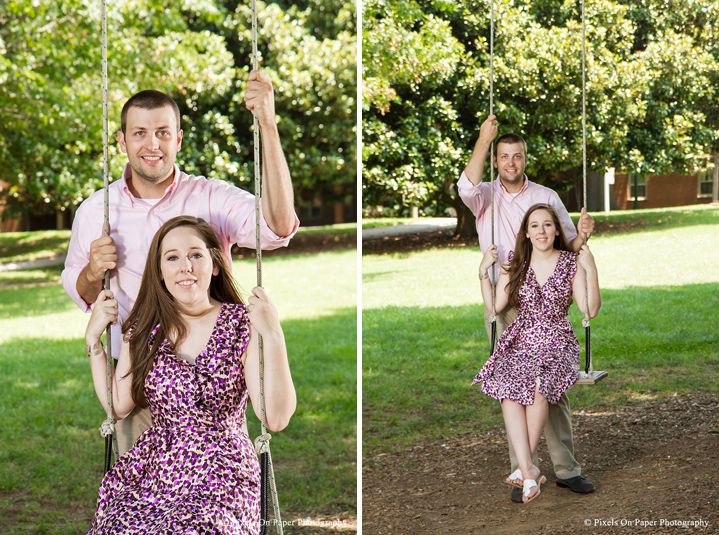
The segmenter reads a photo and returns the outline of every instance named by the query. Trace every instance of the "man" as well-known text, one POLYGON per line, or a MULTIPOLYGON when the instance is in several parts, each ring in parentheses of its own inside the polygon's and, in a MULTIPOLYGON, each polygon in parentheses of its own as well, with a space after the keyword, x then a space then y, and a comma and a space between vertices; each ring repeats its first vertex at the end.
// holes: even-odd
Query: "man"
MULTIPOLYGON (((174 162, 180 150, 183 132, 180 126, 180 113, 176 104, 167 94, 146 89, 132 96, 123 107, 118 141, 121 150, 128 158, 122 177, 110 185, 110 236, 103 236, 104 190, 97 191, 82 203, 76 212, 62 281, 65 291, 82 310, 89 311, 103 287, 105 271, 111 271, 111 286, 119 305, 119 321, 112 329, 112 355, 118 356, 121 343, 121 323, 128 315, 137 297, 149 247, 155 233, 164 222, 177 215, 190 215, 207 220, 219 235, 226 257, 231 261, 230 248, 233 243, 250 248, 255 248, 255 219, 254 196, 224 182, 185 174, 174 162)), ((300 224, 294 211, 292 184, 276 125, 273 90, 269 79, 262 71, 251 71, 245 93, 246 106, 258 119, 262 138, 263 164, 261 241, 264 249, 272 249, 287 245, 300 224)), ((119 454, 125 453, 144 429, 150 426, 149 411, 137 409, 117 425, 119 454)))
MULTIPOLYGON (((493 280, 497 280, 500 265, 506 261, 509 251, 514 249, 518 230, 526 212, 533 204, 544 203, 552 205, 557 211, 571 249, 578 252, 582 245, 585 233, 588 238, 593 231, 594 221, 583 209, 578 226, 582 235, 578 234, 564 206, 556 193, 550 189, 530 181, 524 173, 527 163, 526 142, 517 134, 505 134, 496 141, 493 162, 500 177, 495 181, 494 240, 500 259, 494 267, 493 280)), ((481 181, 487 154, 498 131, 496 116, 490 115, 480 128, 480 134, 470 159, 457 185, 460 196, 475 216, 480 245, 483 254, 492 243, 491 183, 481 181)), ((570 404, 565 392, 558 404, 550 405, 544 434, 557 478, 557 485, 581 493, 594 492, 595 486, 581 475, 581 468, 574 457, 570 404)), ((497 337, 501 336, 506 327, 517 317, 517 311, 510 306, 496 316, 497 337)), ((512 473, 519 467, 511 442, 509 448, 512 473)), ((512 492, 512 501, 522 504, 522 489, 516 487, 512 492)), ((491 327, 489 315, 485 312, 485 326, 489 336, 491 327)))

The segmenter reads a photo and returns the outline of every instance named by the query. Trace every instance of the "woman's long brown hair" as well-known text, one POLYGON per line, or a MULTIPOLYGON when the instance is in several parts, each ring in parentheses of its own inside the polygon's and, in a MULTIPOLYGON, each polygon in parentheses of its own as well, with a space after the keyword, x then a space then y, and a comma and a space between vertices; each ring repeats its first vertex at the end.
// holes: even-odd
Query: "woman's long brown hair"
POLYGON ((138 407, 147 407, 147 400, 145 396, 145 381, 148 374, 153 367, 155 356, 162 342, 171 334, 175 336, 175 347, 179 346, 187 335, 187 325, 181 314, 191 315, 178 304, 167 289, 161 275, 161 245, 166 235, 176 228, 187 226, 195 230, 207 246, 214 266, 219 269, 219 274, 211 278, 209 296, 221 303, 234 303, 243 304, 215 231, 204 219, 188 216, 177 216, 167 221, 156 233, 150 246, 141 284, 136 301, 128 317, 123 324, 122 331, 125 336, 132 330, 129 342, 130 348, 130 369, 127 375, 132 375, 131 390, 132 399, 138 407), (152 331, 159 324, 158 330, 150 345, 149 337, 152 331))
POLYGON ((540 203, 530 207, 523 218, 520 229, 517 235, 513 256, 509 268, 509 280, 506 287, 509 303, 513 308, 518 308, 519 304, 519 292, 526 279, 527 272, 530 264, 533 247, 531 241, 526 235, 528 231, 528 224, 530 215, 534 212, 541 209, 548 211, 559 234, 555 237, 553 245, 556 250, 570 251, 559 217, 555 209, 549 204, 540 203))

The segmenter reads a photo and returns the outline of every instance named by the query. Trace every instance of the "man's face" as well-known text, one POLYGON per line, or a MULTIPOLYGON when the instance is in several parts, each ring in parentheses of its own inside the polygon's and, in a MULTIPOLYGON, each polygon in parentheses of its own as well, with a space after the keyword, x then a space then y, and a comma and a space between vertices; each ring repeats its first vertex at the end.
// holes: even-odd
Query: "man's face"
POLYGON ((495 166, 497 167, 499 176, 503 183, 511 185, 517 185, 522 183, 526 164, 526 156, 522 143, 499 143, 497 146, 497 157, 495 161, 495 166))
POLYGON ((132 170, 133 180, 143 180, 152 184, 159 184, 171 177, 173 173, 176 156, 181 147, 182 131, 178 131, 175 114, 171 107, 167 106, 151 110, 133 107, 128 110, 126 124, 126 133, 118 132, 118 139, 122 152, 126 153, 132 170))

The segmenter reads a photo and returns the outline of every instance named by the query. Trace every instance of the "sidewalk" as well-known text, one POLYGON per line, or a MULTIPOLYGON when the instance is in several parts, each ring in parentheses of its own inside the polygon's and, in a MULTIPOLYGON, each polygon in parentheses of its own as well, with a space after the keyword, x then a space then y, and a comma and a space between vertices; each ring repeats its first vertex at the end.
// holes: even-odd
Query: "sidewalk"
POLYGON ((50 267, 64 264, 66 255, 62 254, 51 257, 33 260, 5 263, 0 263, 0 272, 8 271, 12 271, 50 267))
POLYGON ((404 224, 370 229, 362 229, 362 240, 379 239, 386 237, 433 232, 440 230, 455 229, 458 219, 449 217, 443 218, 432 218, 413 221, 404 224))

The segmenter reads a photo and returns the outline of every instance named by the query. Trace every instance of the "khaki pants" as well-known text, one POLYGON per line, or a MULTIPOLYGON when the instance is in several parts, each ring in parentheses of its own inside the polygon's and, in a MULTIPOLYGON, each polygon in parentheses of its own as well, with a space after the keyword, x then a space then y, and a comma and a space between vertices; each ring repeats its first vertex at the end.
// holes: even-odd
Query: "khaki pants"
POLYGON ((118 448, 120 456, 124 455, 134 444, 140 434, 150 427, 151 423, 151 414, 149 409, 142 409, 136 406, 131 413, 125 418, 116 422, 116 429, 118 444, 118 448))
MULTIPOLYGON (((573 439, 571 417, 571 411, 568 397, 565 391, 557 404, 548 404, 548 415, 544 430, 544 434, 551 460, 553 464, 556 477, 562 479, 566 479, 581 475, 581 467, 574 457, 573 439)), ((517 318, 517 310, 508 306, 502 313, 498 313, 496 317, 496 339, 498 340, 501 335, 509 324, 517 318)), ((510 472, 514 472, 518 467, 518 462, 513 448, 510 441, 509 448, 511 467, 510 472)), ((491 322, 485 308, 485 326, 491 341, 491 322)), ((534 464, 539 463, 535 454, 534 464)))

